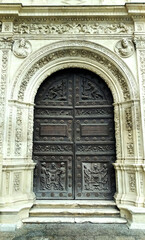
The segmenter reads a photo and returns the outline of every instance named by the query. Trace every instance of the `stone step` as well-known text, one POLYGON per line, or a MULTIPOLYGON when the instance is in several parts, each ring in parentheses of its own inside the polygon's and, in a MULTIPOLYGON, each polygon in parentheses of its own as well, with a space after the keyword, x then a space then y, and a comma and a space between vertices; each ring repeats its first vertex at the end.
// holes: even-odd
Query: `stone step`
POLYGON ((107 201, 91 200, 87 201, 89 200, 38 200, 34 203, 33 207, 41 209, 40 208, 73 208, 102 208, 115 208, 116 206, 115 202, 113 201, 107 201))
POLYGON ((54 223, 90 223, 107 224, 125 224, 127 223, 126 219, 118 217, 30 217, 28 218, 23 220, 22 222, 25 224, 31 224, 54 223))
POLYGON ((76 208, 42 208, 35 208, 35 207, 30 210, 30 217, 38 216, 41 217, 56 216, 60 217, 65 216, 83 216, 108 216, 106 215, 113 216, 119 216, 119 211, 117 209, 109 208, 105 209, 95 208, 91 209, 93 208, 88 209, 84 208, 82 209, 81 207, 80 209, 76 208))

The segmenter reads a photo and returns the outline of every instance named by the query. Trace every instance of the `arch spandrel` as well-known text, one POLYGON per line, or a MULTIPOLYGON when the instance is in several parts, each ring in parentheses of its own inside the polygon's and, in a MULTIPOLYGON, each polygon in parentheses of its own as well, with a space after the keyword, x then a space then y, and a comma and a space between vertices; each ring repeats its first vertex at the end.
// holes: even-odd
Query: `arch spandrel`
POLYGON ((62 42, 63 41, 55 43, 46 46, 31 54, 30 57, 25 60, 21 67, 16 74, 11 93, 11 99, 27 102, 33 103, 36 92, 40 85, 44 80, 48 76, 57 71, 61 69, 75 67, 87 69, 94 72, 102 77, 105 81, 111 90, 114 98, 115 103, 138 98, 137 88, 135 79, 130 70, 127 66, 116 54, 112 52, 108 49, 98 44, 85 41, 70 41, 62 42), (31 93, 31 95, 27 93, 31 93))

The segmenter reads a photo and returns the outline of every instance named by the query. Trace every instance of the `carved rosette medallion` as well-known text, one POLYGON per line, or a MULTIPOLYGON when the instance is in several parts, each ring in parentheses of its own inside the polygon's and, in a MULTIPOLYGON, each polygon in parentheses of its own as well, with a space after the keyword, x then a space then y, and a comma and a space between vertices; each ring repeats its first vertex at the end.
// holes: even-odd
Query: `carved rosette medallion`
POLYGON ((26 40, 23 38, 22 39, 16 40, 14 43, 13 48, 13 52, 16 57, 21 58, 26 58, 31 52, 32 47, 31 46, 30 42, 26 40))
POLYGON ((131 57, 129 56, 133 55, 134 51, 134 46, 132 41, 125 38, 123 38, 123 39, 117 42, 115 46, 115 51, 120 57, 124 58, 131 57))

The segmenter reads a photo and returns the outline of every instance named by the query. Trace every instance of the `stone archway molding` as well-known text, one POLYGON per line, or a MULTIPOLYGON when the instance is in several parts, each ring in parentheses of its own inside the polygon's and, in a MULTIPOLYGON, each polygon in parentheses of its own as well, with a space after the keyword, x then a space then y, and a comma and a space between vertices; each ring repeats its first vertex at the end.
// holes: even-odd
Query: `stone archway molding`
MULTIPOLYGON (((108 74, 114 83, 114 87, 108 77, 104 79, 111 90, 113 94, 114 99, 118 102, 126 100, 134 99, 138 99, 137 85, 135 80, 131 72, 123 60, 114 53, 105 47, 98 44, 86 41, 71 41, 63 41, 58 42, 45 46, 32 54, 24 62, 14 77, 14 80, 11 93, 11 99, 28 102, 33 100, 24 94, 29 88, 31 81, 35 82, 34 77, 38 79, 37 75, 41 76, 38 81, 37 88, 38 88, 43 80, 49 75, 53 72, 63 68, 72 67, 82 67, 84 64, 84 68, 95 72, 100 75, 104 72, 108 74), (43 69, 45 69, 45 77, 44 79, 42 79, 43 69), (57 67, 57 63, 62 63, 61 68, 57 67), (90 65, 91 62, 94 67, 94 71, 90 65), (53 70, 54 71, 50 70, 50 66, 53 66, 53 70), (97 67, 101 69, 97 71, 97 67), (115 91, 115 86, 118 86, 115 91), (73 61, 77 64, 72 63, 73 61), (80 63, 83 62, 83 64, 80 63)), ((34 95, 32 91, 33 99, 35 94, 34 95)), ((34 91, 36 92, 36 88, 34 91)))

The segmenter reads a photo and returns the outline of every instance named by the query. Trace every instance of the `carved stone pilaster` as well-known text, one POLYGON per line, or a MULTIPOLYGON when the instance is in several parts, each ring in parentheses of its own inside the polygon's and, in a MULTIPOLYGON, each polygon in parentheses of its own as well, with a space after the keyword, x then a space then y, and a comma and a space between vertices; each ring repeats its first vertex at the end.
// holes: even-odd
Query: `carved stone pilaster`
MULTIPOLYGON (((6 49, 2 49, 2 59, 1 70, 0 87, 0 118, 0 151, 2 154, 3 150, 3 140, 4 132, 5 116, 5 105, 6 95, 7 81, 8 75, 7 77, 8 69, 9 52, 9 50, 7 47, 6 49)), ((0 43, 0 49, 2 45, 1 44, 3 43, 0 43)), ((9 42, 8 45, 9 47, 9 42)))
MULTIPOLYGON (((141 121, 143 136, 143 142, 144 146, 143 149, 145 149, 145 36, 144 34, 143 36, 139 35, 140 36, 136 35, 134 39, 136 46, 137 55, 138 67, 139 84, 140 94, 140 101, 141 117, 141 121)), ((144 151, 144 156, 145 154, 145 150, 144 151)))

